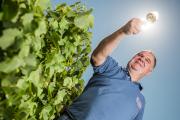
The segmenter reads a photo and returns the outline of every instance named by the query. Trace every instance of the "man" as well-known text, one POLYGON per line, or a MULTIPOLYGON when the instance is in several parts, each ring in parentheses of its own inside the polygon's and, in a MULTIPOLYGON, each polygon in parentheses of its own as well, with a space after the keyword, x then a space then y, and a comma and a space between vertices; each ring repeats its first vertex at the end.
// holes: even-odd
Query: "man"
POLYGON ((113 58, 109 56, 113 50, 124 36, 139 33, 142 22, 140 19, 134 18, 121 28, 109 36, 102 40, 98 46, 93 52, 91 58, 91 63, 94 69, 94 73, 92 77, 89 81, 82 94, 73 102, 71 106, 68 107, 63 115, 58 120, 142 120, 144 109, 145 104, 145 100, 141 92, 142 87, 139 82, 139 80, 150 73, 154 68, 156 64, 156 59, 153 53, 149 51, 143 51, 135 55, 128 63, 126 68, 122 68, 113 58))

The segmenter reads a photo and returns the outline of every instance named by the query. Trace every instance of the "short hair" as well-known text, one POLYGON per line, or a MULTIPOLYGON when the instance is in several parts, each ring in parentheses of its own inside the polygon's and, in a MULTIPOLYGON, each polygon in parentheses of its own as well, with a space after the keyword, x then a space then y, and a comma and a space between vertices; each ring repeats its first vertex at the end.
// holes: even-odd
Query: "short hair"
POLYGON ((154 64, 153 68, 155 68, 157 63, 157 60, 155 56, 154 55, 153 53, 154 59, 154 64))

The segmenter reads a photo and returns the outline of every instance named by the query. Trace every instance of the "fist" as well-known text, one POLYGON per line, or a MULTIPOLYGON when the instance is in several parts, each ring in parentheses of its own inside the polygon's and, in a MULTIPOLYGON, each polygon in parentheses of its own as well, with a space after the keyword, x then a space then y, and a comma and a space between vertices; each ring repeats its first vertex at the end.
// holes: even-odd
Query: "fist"
POLYGON ((123 26, 123 28, 122 28, 124 33, 128 35, 137 34, 141 31, 141 27, 143 23, 143 21, 137 18, 132 18, 134 19, 131 19, 128 23, 123 26))

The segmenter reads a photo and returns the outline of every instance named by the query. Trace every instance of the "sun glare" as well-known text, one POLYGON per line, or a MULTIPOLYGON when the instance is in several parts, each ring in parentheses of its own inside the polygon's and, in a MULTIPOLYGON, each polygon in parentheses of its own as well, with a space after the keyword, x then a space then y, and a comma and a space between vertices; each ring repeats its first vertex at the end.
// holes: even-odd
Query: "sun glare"
POLYGON ((141 27, 142 30, 144 31, 149 29, 153 27, 155 23, 158 19, 159 17, 159 13, 156 11, 153 11, 149 12, 146 16, 146 18, 142 18, 142 20, 144 23, 141 27))

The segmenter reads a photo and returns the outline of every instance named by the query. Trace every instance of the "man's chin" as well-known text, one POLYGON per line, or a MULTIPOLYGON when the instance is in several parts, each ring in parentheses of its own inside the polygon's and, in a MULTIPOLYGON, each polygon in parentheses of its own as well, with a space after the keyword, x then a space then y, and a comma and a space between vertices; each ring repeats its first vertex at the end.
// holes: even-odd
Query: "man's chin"
POLYGON ((132 72, 133 71, 137 73, 142 73, 142 72, 141 68, 137 67, 135 67, 131 66, 130 68, 132 72))

